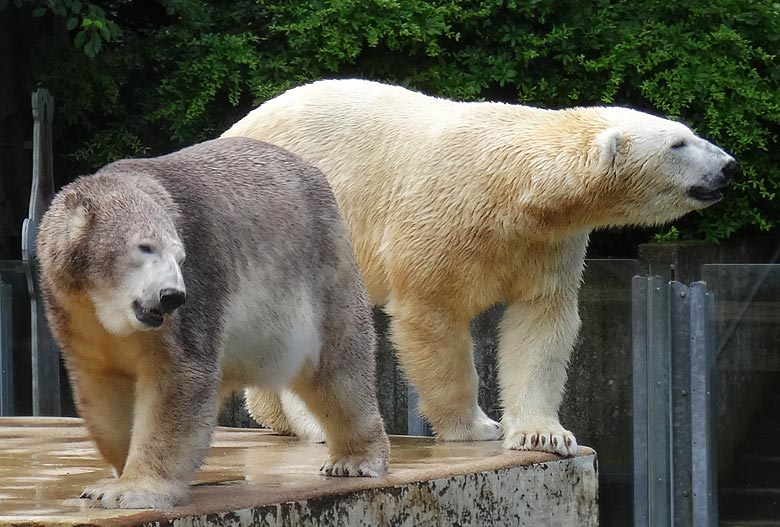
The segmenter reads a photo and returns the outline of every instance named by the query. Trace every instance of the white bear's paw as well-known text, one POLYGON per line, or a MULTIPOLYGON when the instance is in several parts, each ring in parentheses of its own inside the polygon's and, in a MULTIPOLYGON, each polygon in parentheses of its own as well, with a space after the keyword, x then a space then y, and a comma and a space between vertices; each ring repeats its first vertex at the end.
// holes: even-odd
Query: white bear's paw
POLYGON ((171 508, 184 501, 188 490, 188 485, 184 483, 145 478, 131 479, 125 480, 121 478, 103 480, 85 490, 81 495, 81 499, 89 500, 87 506, 99 508, 146 509, 160 509, 171 508))
POLYGON ((491 419, 490 419, 480 408, 475 417, 467 421, 461 421, 443 425, 436 430, 436 436, 439 440, 448 441, 487 441, 496 440, 500 438, 502 434, 502 429, 501 424, 491 419))
POLYGON ((505 449, 542 451, 566 456, 572 456, 577 452, 578 446, 575 436, 570 432, 558 424, 542 425, 536 426, 532 423, 521 426, 508 427, 503 444, 505 449))
POLYGON ((332 457, 320 468, 321 473, 327 476, 360 477, 382 477, 388 473, 388 460, 386 456, 380 455, 369 457, 368 458, 364 455, 351 455, 340 457, 332 457))

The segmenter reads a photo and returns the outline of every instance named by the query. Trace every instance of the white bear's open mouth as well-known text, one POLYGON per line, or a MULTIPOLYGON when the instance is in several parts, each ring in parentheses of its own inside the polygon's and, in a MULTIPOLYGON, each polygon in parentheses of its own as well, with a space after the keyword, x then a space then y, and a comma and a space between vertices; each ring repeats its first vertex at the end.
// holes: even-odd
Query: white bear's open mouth
POLYGON ((695 186, 688 189, 688 195, 694 199, 704 202, 715 202, 720 200, 724 197, 718 188, 708 188, 699 186, 695 186))
POLYGON ((162 312, 156 309, 150 309, 148 310, 143 308, 140 302, 134 300, 133 305, 133 310, 137 320, 143 324, 151 328, 158 328, 164 323, 164 316, 162 312))

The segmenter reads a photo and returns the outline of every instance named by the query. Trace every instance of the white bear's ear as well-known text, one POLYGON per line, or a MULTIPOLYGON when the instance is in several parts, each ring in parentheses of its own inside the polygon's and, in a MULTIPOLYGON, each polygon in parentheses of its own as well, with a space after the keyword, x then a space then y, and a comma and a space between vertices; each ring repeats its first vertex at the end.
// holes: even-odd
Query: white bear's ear
POLYGON ((600 156, 601 160, 611 162, 616 155, 623 139, 623 133, 618 127, 613 127, 607 129, 599 134, 597 138, 597 143, 599 147, 600 156))

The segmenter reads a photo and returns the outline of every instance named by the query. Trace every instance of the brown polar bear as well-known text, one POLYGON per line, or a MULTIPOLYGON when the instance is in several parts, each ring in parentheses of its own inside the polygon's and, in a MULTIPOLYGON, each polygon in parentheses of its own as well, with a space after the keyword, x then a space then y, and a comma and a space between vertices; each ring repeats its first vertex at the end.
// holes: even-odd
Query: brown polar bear
MULTIPOLYGON (((589 231, 605 226, 660 224, 717 202, 737 167, 735 159, 678 123, 624 108, 579 108, 556 111, 499 103, 462 103, 431 97, 399 87, 360 80, 332 80, 295 88, 255 109, 223 135, 246 136, 271 142, 291 150, 324 171, 348 224, 359 263, 371 300, 391 314, 391 336, 404 370, 420 394, 420 409, 439 437, 446 440, 488 440, 500 437, 500 426, 486 416, 477 403, 478 381, 472 357, 469 322, 475 315, 499 301, 508 304, 500 327, 499 372, 504 410, 503 423, 504 447, 573 454, 577 447, 575 437, 560 425, 558 413, 566 380, 566 369, 580 326, 577 304, 589 231)), ((266 400, 263 410, 279 404, 266 400)), ((288 412, 289 421, 300 419, 288 412)))
POLYGON ((348 232, 327 182, 318 170, 276 146, 243 138, 213 140, 158 158, 119 161, 62 188, 43 218, 37 243, 48 319, 66 360, 78 407, 101 453, 120 476, 100 483, 82 495, 100 507, 155 508, 174 506, 185 498, 189 480, 207 453, 220 399, 240 387, 253 386, 273 390, 289 389, 304 401, 323 426, 331 456, 321 472, 341 476, 381 476, 388 471, 389 446, 373 389, 375 344, 370 307, 349 240, 348 232))

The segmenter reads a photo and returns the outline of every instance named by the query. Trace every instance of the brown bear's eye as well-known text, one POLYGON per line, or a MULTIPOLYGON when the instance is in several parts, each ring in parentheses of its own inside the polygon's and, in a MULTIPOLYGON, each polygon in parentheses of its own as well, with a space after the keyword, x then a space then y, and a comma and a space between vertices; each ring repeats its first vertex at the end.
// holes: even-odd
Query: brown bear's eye
POLYGON ((154 250, 152 246, 148 244, 139 244, 138 247, 139 251, 140 251, 145 254, 151 254, 155 251, 154 250))
POLYGON ((671 148, 674 149, 678 149, 683 147, 686 146, 686 142, 684 140, 680 140, 672 145, 671 148))

